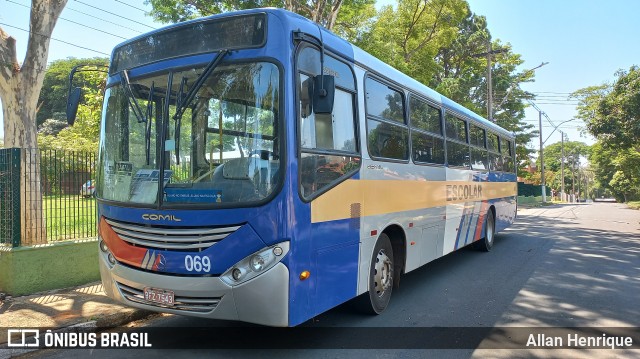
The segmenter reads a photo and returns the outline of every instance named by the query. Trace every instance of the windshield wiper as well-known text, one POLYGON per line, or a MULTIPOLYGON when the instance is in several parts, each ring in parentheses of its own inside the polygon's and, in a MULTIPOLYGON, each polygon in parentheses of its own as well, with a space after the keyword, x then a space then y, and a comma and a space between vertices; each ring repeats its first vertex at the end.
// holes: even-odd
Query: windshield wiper
POLYGON ((216 55, 206 67, 201 75, 196 80, 194 84, 186 95, 184 95, 184 88, 188 79, 184 76, 181 82, 179 91, 176 97, 177 106, 176 111, 173 117, 175 121, 175 128, 174 132, 175 140, 175 144, 176 164, 179 164, 179 156, 180 134, 181 120, 184 113, 195 97, 198 90, 202 87, 209 76, 222 60, 230 51, 223 49, 216 55))
POLYGON ((125 94, 132 110, 139 123, 147 121, 143 114, 142 110, 139 106, 137 101, 134 96, 133 91, 131 87, 128 75, 127 70, 123 70, 121 76, 124 82, 125 86, 123 86, 125 94))
POLYGON ((145 132, 145 141, 146 161, 146 165, 150 165, 150 156, 151 138, 152 122, 153 106, 155 103, 153 98, 155 89, 155 82, 152 82, 149 92, 149 94, 146 111, 146 118, 147 120, 145 132))

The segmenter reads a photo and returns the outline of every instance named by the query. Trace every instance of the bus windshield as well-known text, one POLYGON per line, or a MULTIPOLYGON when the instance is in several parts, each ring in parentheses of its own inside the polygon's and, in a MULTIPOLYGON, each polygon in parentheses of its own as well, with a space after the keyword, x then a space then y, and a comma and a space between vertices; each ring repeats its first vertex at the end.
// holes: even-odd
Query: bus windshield
POLYGON ((220 64, 207 76, 204 66, 164 74, 132 78, 123 70, 120 84, 110 87, 105 94, 98 171, 97 196, 102 199, 119 202, 169 206, 183 204, 219 205, 224 204, 242 205, 266 199, 277 187, 281 167, 279 133, 279 68, 270 62, 249 62, 238 64, 220 64))

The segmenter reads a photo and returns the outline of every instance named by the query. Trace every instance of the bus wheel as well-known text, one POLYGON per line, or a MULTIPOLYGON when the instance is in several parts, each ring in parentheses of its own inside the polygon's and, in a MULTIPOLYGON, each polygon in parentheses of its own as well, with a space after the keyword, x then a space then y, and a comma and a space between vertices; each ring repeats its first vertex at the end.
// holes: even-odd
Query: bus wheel
POLYGON ((477 242, 477 249, 487 252, 491 250, 493 246, 495 237, 495 220, 494 215, 492 210, 488 210, 485 221, 485 229, 484 238, 477 242))
POLYGON ((375 246, 371 262, 369 277, 369 291, 361 296, 359 306, 365 312, 372 314, 380 314, 385 310, 390 300, 393 286, 394 268, 394 262, 393 251, 389 237, 384 232, 378 239, 375 246))

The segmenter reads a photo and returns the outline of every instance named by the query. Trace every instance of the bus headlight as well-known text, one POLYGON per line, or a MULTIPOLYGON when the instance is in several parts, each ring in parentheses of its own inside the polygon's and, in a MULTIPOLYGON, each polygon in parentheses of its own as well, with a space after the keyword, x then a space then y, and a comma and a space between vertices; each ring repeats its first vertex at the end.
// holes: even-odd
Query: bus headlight
POLYGON ((107 246, 105 241, 101 239, 99 241, 99 246, 101 251, 105 253, 108 253, 109 251, 108 246, 107 246))
POLYGON ((220 278, 228 285, 233 286, 240 284, 258 276, 274 266, 289 252, 289 241, 285 242, 282 242, 261 250, 246 257, 227 270, 220 278))
POLYGON ((116 259, 115 258, 108 247, 105 241, 98 235, 99 248, 102 253, 106 258, 108 262, 109 268, 113 268, 114 267, 116 263, 116 259))

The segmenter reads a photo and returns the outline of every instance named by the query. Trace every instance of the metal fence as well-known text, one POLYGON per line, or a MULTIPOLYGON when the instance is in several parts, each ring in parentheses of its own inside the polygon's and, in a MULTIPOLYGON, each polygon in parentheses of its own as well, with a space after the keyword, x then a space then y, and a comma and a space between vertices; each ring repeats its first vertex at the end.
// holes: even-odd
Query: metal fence
POLYGON ((21 233, 20 226, 21 221, 20 212, 20 188, 19 184, 20 180, 20 149, 0 149, 0 245, 10 246, 15 247, 20 245, 20 237, 21 233))
POLYGON ((41 244, 53 241, 96 237, 96 206, 92 188, 95 177, 96 154, 70 151, 21 149, 0 149, 0 222, 0 244, 16 246, 23 245, 41 244), (9 226, 13 226, 11 236, 4 234, 9 226), (15 230, 16 224, 19 235, 16 243, 15 230), (80 193, 86 183, 85 191, 80 193))

